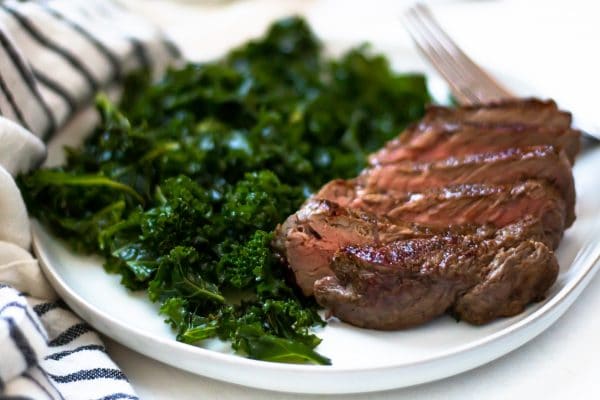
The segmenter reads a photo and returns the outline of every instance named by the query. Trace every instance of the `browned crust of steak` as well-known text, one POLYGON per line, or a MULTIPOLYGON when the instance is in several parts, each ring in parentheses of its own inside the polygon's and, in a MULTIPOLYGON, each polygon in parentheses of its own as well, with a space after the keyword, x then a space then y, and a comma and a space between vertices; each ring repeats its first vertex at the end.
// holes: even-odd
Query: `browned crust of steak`
POLYGON ((580 130, 572 129, 566 129, 563 133, 556 136, 555 146, 565 151, 565 153, 571 165, 573 165, 577 156, 581 149, 581 141, 582 133, 580 130))
MULTIPOLYGON (((536 146, 518 149, 512 148, 493 153, 478 154, 461 157, 454 157, 441 161, 429 163, 423 163, 408 161, 382 165, 365 170, 355 181, 358 186, 357 195, 390 191, 402 193, 417 193, 449 185, 478 183, 497 184, 510 183, 533 179, 543 180, 552 183, 563 197, 566 203, 566 214, 565 227, 571 226, 574 220, 575 194, 574 182, 570 164, 564 153, 551 146, 536 146)), ((344 199, 349 199, 353 196, 349 187, 342 190, 345 185, 331 184, 328 191, 322 191, 331 199, 342 198, 342 203, 350 203, 344 199)))
POLYGON ((500 249, 493 261, 489 264, 487 274, 482 281, 459 298, 452 307, 452 313, 462 320, 479 325, 487 323, 498 317, 508 317, 516 315, 523 311, 526 305, 532 302, 543 300, 546 292, 555 283, 559 270, 559 266, 555 256, 545 245, 540 242, 526 241, 507 249, 500 249))
MULTIPOLYGON (((327 200, 313 200, 308 201, 297 213, 291 216, 282 224, 276 228, 273 247, 282 260, 293 272, 297 283, 305 295, 312 295, 313 285, 316 280, 333 274, 330 268, 331 260, 336 251, 345 246, 367 244, 382 244, 397 240, 430 236, 449 233, 460 235, 471 235, 481 238, 492 237, 497 230, 490 225, 477 226, 473 225, 451 226, 436 228, 410 223, 393 224, 384 217, 379 217, 357 210, 347 209, 327 200)), ((528 237, 539 239, 543 238, 543 232, 538 221, 527 217, 520 225, 520 229, 526 229, 528 237)))
MULTIPOLYGON (((516 236, 500 231, 496 238, 484 240, 467 236, 445 235, 399 241, 382 246, 349 246, 337 252, 331 265, 335 275, 318 280, 315 284, 315 296, 318 302, 344 321, 360 327, 389 330, 406 328, 426 322, 451 309, 461 318, 472 323, 484 323, 501 316, 509 316, 521 311, 531 301, 539 300, 556 278, 558 265, 551 251, 544 245, 520 235, 516 236), (487 304, 492 298, 496 304, 487 304)), ((512 232, 520 232, 512 227, 512 232)))
POLYGON ((510 148, 544 145, 551 145, 564 150, 572 164, 579 149, 580 133, 572 129, 560 130, 544 127, 534 127, 519 125, 486 125, 440 122, 435 122, 428 124, 421 124, 410 127, 399 137, 389 142, 380 150, 369 157, 370 165, 378 165, 406 161, 436 161, 448 158, 480 153, 501 151, 510 148))
POLYGON ((331 314, 355 326, 378 329, 400 329, 420 324, 442 314, 451 307, 457 295, 457 291, 465 291, 476 283, 462 280, 460 271, 476 268, 477 256, 482 252, 463 255, 459 250, 459 238, 451 237, 437 236, 435 237, 396 242, 384 248, 369 246, 353 246, 344 248, 335 254, 331 267, 335 274, 316 281, 314 287, 315 298, 319 304, 329 310, 331 314), (442 270, 441 265, 447 266, 450 270, 438 277, 442 270))
POLYGON ((414 224, 391 224, 383 218, 376 218, 372 215, 358 210, 351 210, 341 207, 335 203, 324 200, 309 200, 297 213, 292 215, 281 225, 276 228, 273 247, 293 272, 297 283, 305 295, 312 295, 314 282, 321 278, 332 274, 329 266, 332 256, 338 249, 351 244, 383 243, 404 238, 431 235, 426 228, 421 228, 414 224))

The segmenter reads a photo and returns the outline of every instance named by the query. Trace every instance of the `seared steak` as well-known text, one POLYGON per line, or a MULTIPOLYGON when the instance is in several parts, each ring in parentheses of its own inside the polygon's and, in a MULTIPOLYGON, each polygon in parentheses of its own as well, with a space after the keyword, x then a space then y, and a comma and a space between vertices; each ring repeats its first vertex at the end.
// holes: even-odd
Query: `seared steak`
POLYGON ((542 243, 530 240, 517 229, 509 227, 509 235, 501 229, 495 238, 482 240, 476 237, 453 235, 445 235, 397 241, 383 246, 374 245, 352 246, 345 247, 335 254, 331 267, 335 275, 318 280, 314 286, 316 301, 341 319, 357 326, 378 329, 401 329, 426 322, 447 311, 453 311, 458 317, 471 323, 480 324, 502 316, 510 316, 522 311, 527 304, 540 299, 555 280, 558 272, 558 265, 552 252, 542 243))
POLYGON ((579 132, 571 128, 571 115, 558 109, 554 102, 525 99, 459 108, 430 107, 424 118, 370 157, 371 167, 352 180, 334 180, 325 185, 277 230, 273 245, 283 261, 288 264, 304 294, 314 295, 319 303, 341 319, 357 326, 380 329, 397 329, 423 323, 445 312, 451 312, 459 318, 475 324, 482 324, 495 318, 517 314, 529 303, 541 299, 556 279, 558 264, 551 250, 558 246, 564 229, 573 223, 575 195, 571 166, 579 149, 579 132))
POLYGON ((342 207, 335 203, 324 200, 309 200, 297 213, 292 215, 281 225, 277 227, 273 246, 281 257, 285 260, 294 273, 296 282, 305 295, 312 295, 314 282, 321 278, 332 274, 329 265, 333 255, 338 249, 351 244, 356 245, 374 243, 384 243, 405 238, 431 236, 433 232, 424 227, 413 224, 392 224, 384 218, 377 218, 371 214, 355 210, 350 210, 342 207))
MULTIPOLYGON (((565 227, 570 226, 574 222, 575 191, 571 167, 564 153, 551 146, 537 146, 520 149, 509 149, 493 153, 478 154, 462 157, 454 157, 441 161, 429 163, 421 163, 408 161, 382 165, 365 170, 357 179, 358 194, 393 191, 401 193, 419 193, 430 189, 443 187, 448 185, 480 183, 494 184, 511 183, 531 179, 544 180, 553 184, 566 202, 566 214, 565 227)), ((328 199, 339 198, 340 193, 328 193, 328 199)), ((343 191, 343 184, 329 186, 339 191, 343 191)), ((352 192, 348 191, 340 194, 346 198, 350 198, 352 192)))
MULTIPOLYGON (((322 278, 333 274, 330 268, 332 258, 336 251, 346 246, 352 245, 375 244, 380 245, 399 240, 414 238, 422 238, 448 234, 461 235, 470 235, 481 239, 488 238, 496 234, 496 228, 490 225, 457 225, 438 228, 410 223, 393 224, 384 217, 378 217, 362 211, 343 208, 335 203, 324 200, 309 200, 297 213, 291 216, 281 225, 277 227, 273 247, 294 273, 296 282, 305 295, 312 295, 314 282, 322 278)), ((539 220, 526 216, 521 222, 503 230, 506 234, 526 236, 539 241, 544 239, 544 233, 539 220)))
POLYGON ((566 204, 559 192, 552 186, 544 182, 531 180, 514 184, 470 184, 454 185, 428 190, 421 193, 396 192, 392 190, 368 193, 356 189, 353 181, 344 181, 340 180, 331 182, 315 195, 316 198, 338 201, 341 206, 365 211, 378 216, 383 216, 394 223, 406 223, 407 221, 432 227, 443 228, 450 225, 473 225, 490 224, 496 227, 502 227, 530 215, 540 219, 545 233, 543 242, 551 248, 556 248, 560 242, 567 218, 566 204), (336 198, 339 193, 345 194, 336 198))
POLYGON ((515 246, 498 250, 494 258, 482 275, 483 279, 477 284, 457 299, 452 308, 452 313, 459 318, 473 324, 481 325, 500 317, 510 317, 522 312, 526 305, 530 303, 543 300, 547 291, 554 283, 558 275, 559 267, 556 257, 543 243, 529 240, 520 242, 515 246))
POLYGON ((387 164, 405 160, 422 162, 442 160, 451 157, 458 157, 472 154, 501 151, 510 148, 544 145, 550 145, 564 150, 572 164, 579 148, 580 136, 579 131, 569 130, 557 130, 545 127, 535 127, 508 125, 500 125, 482 126, 475 124, 449 124, 445 122, 434 122, 426 125, 419 124, 408 129, 398 138, 388 142, 384 148, 370 156, 369 160, 372 165, 387 164))
POLYGON ((359 191, 357 189, 357 181, 353 179, 349 180, 337 179, 331 181, 323 186, 317 193, 312 196, 312 198, 317 199, 326 200, 334 202, 343 207, 349 207, 359 195, 359 191))
MULTIPOLYGON (((535 99, 523 99, 521 100, 509 100, 483 105, 477 105, 454 108, 435 106, 430 106, 422 120, 408 128, 400 137, 391 141, 381 150, 370 157, 371 164, 376 165, 415 157, 415 152, 427 151, 421 157, 432 157, 444 152, 440 149, 433 153, 426 148, 445 135, 456 134, 462 130, 500 133, 504 131, 519 135, 529 135, 533 132, 541 132, 542 136, 547 136, 549 140, 538 141, 538 134, 533 138, 518 138, 522 141, 504 147, 500 142, 497 147, 492 147, 497 139, 488 137, 488 147, 473 152, 489 151, 525 145, 552 144, 563 148, 572 164, 581 144, 579 138, 580 132, 571 129, 572 118, 570 113, 559 110, 553 100, 543 101, 535 99), (410 147, 400 151, 405 145, 410 147)), ((461 136, 452 140, 469 144, 467 137, 461 136)), ((460 155, 448 149, 447 156, 456 156, 460 155)), ((467 148, 465 155, 474 149, 467 148)))
POLYGON ((394 193, 374 194, 366 194, 352 202, 351 207, 386 216, 393 222, 408 221, 426 225, 443 227, 448 225, 481 224, 491 224, 497 227, 502 227, 515 222, 529 215, 540 219, 546 236, 544 242, 551 248, 557 248, 564 231, 566 207, 564 201, 555 188, 543 182, 535 181, 527 181, 515 184, 501 185, 475 184, 458 185, 435 189, 419 194, 412 194, 404 198, 394 193))

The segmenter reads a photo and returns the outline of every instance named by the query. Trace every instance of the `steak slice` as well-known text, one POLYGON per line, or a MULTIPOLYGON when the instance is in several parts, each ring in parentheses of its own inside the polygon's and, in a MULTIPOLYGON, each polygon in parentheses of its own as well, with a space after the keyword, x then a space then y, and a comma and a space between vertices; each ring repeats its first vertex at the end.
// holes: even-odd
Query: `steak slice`
POLYGON ((316 198, 335 200, 335 194, 342 192, 345 196, 338 199, 341 206, 365 211, 372 214, 385 217, 393 223, 404 223, 408 221, 418 224, 440 229, 450 225, 475 225, 490 224, 498 228, 511 224, 530 215, 540 220, 544 231, 543 243, 553 249, 558 246, 567 220, 566 215, 566 204, 558 191, 553 186, 541 181, 530 180, 513 184, 470 184, 454 185, 428 190, 422 193, 411 193, 390 191, 374 193, 358 193, 353 181, 332 181, 316 194, 316 198))
POLYGON ((538 181, 526 181, 511 185, 470 184, 451 186, 432 190, 419 194, 413 194, 403 198, 393 194, 368 194, 356 199, 350 206, 380 215, 386 215, 392 222, 407 221, 433 226, 476 224, 490 224, 499 228, 518 221, 528 215, 540 219, 545 235, 544 242, 551 248, 557 248, 564 229, 566 208, 564 200, 552 186, 538 181))
POLYGON ((286 261, 294 274, 296 282, 305 295, 312 295, 314 282, 322 277, 332 275, 329 266, 333 255, 338 249, 351 244, 362 244, 386 242, 415 235, 416 229, 412 229, 411 224, 397 225, 381 222, 369 214, 356 210, 346 209, 332 202, 317 200, 309 200, 297 213, 292 215, 281 225, 276 228, 273 246, 282 259, 286 261))
MULTIPOLYGON (((575 194, 574 182, 570 164, 564 153, 551 146, 537 146, 519 149, 509 149, 493 153, 486 153, 448 159, 430 163, 423 163, 407 161, 383 165, 368 169, 356 180, 360 188, 357 194, 391 191, 411 193, 425 191, 454 184, 486 183, 491 184, 513 183, 529 179, 543 180, 552 183, 563 197, 566 204, 566 214, 565 227, 571 226, 574 220, 575 194)), ((332 191, 328 196, 340 196, 350 197, 350 192, 343 193, 342 184, 336 186, 338 193, 332 191)))
POLYGON ((343 207, 350 207, 359 195, 359 191, 357 187, 357 179, 351 179, 347 180, 339 179, 335 179, 326 184, 316 193, 311 198, 325 200, 334 202, 343 207))
POLYGON ((427 112, 422 121, 428 123, 441 120, 446 121, 493 125, 497 124, 504 125, 545 126, 560 130, 568 129, 573 121, 570 113, 559 110, 555 102, 551 100, 541 100, 533 98, 525 99, 509 99, 482 105, 473 105, 454 108, 435 106, 428 107, 427 112))
POLYGON ((389 142, 380 150, 369 157, 370 165, 377 165, 393 163, 405 160, 426 162, 442 160, 448 158, 488 152, 496 152, 511 148, 517 148, 531 146, 550 145, 564 150, 572 164, 579 150, 580 132, 571 129, 561 130, 545 127, 532 127, 524 125, 486 125, 440 122, 433 122, 427 124, 423 123, 410 127, 399 137, 389 142))
MULTIPOLYGON (((544 101, 530 98, 531 99, 513 99, 481 105, 466 106, 455 108, 436 106, 430 106, 422 120, 418 123, 411 126, 398 138, 389 142, 383 149, 371 156, 370 160, 372 165, 383 164, 404 159, 413 153, 424 150, 445 133, 450 134, 465 129, 484 132, 491 130, 499 133, 504 130, 513 132, 517 134, 526 134, 531 131, 540 132, 548 136, 548 140, 534 143, 530 142, 526 145, 549 144, 560 145, 565 151, 572 163, 579 150, 580 143, 579 138, 580 132, 570 129, 572 118, 570 113, 559 110, 555 103, 551 100, 544 101), (400 150, 407 145, 409 149, 400 150), (412 147, 413 152, 409 151, 412 147)), ((449 155, 458 156, 449 151, 449 155)))
POLYGON ((542 243, 529 240, 521 242, 513 247, 500 249, 492 261, 482 275, 483 279, 454 302, 451 312, 458 318, 473 324, 480 325, 491 321, 498 317, 509 317, 521 313, 527 304, 543 300, 547 291, 555 283, 559 269, 558 261, 552 252, 542 243))
POLYGON ((273 246, 294 276, 305 295, 313 295, 320 304, 345 321, 365 328, 396 329, 421 324, 447 311, 473 324, 483 324, 495 318, 518 314, 529 302, 541 300, 558 275, 558 264, 551 249, 558 246, 564 228, 573 223, 575 194, 571 166, 579 149, 580 132, 571 129, 571 115, 558 109, 554 102, 526 99, 459 108, 430 107, 422 120, 406 129, 404 134, 370 157, 371 167, 355 179, 330 181, 276 230, 273 246))
MULTIPOLYGON (((273 246, 281 258, 293 272, 296 282, 305 295, 312 295, 314 281, 333 274, 330 268, 331 259, 336 251, 347 245, 382 244, 397 240, 418 237, 428 237, 448 231, 487 237, 496 231, 490 226, 466 226, 435 229, 410 223, 392 224, 384 218, 356 210, 346 209, 335 203, 324 200, 309 200, 297 213, 292 215, 281 225, 277 227, 273 246)), ((530 235, 538 237, 543 236, 539 225, 534 220, 523 224, 529 227, 530 235)))
POLYGON ((451 234, 397 241, 386 245, 348 246, 335 253, 331 266, 335 275, 326 277, 315 282, 314 291, 318 303, 329 310, 332 314, 349 323, 360 327, 386 330, 406 328, 426 322, 450 310, 462 319, 479 325, 501 316, 511 316, 521 311, 528 303, 541 299, 555 280, 558 272, 558 264, 553 254, 543 243, 528 239, 525 231, 512 226, 499 230, 495 238, 482 240, 477 237, 456 235, 451 234))

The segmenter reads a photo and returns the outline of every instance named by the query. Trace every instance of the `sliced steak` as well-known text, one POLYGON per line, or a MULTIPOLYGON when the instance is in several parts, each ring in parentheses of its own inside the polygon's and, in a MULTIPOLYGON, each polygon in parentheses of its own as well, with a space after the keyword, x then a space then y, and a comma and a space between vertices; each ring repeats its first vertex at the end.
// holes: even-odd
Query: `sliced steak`
MULTIPOLYGON (((414 155, 415 147, 417 152, 424 150, 433 142, 438 141, 443 134, 455 134, 464 129, 473 131, 502 133, 507 131, 522 135, 531 132, 542 132, 549 140, 534 143, 530 142, 526 145, 549 144, 561 146, 565 151, 572 163, 579 150, 580 142, 579 138, 580 132, 571 129, 572 118, 570 113, 559 110, 555 102, 550 100, 544 101, 536 99, 515 99, 481 105, 467 106, 455 108, 436 106, 430 106, 422 120, 418 123, 411 126, 398 138, 389 142, 382 150, 372 155, 370 161, 374 165, 397 161, 414 155), (402 150, 406 146, 410 147, 402 150)), ((448 155, 458 156, 449 151, 448 155)), ((502 148, 497 146, 495 150, 502 148)))
POLYGON ((370 157, 371 167, 355 179, 330 181, 276 230, 273 246, 290 269, 305 295, 314 295, 318 302, 343 320, 361 327, 381 329, 397 329, 423 323, 447 311, 473 324, 485 323, 495 318, 517 314, 529 303, 541 299, 556 279, 558 264, 551 250, 558 246, 564 228, 573 223, 575 194, 571 166, 579 149, 580 133, 571 128, 571 115, 558 109, 554 102, 524 99, 460 108, 430 107, 424 118, 370 157))
MULTIPOLYGON (((502 316, 510 316, 519 312, 530 302, 540 299, 555 280, 558 272, 558 265, 552 252, 542 243, 530 240, 526 236, 509 234, 500 229, 496 238, 483 240, 476 237, 446 234, 438 236, 397 241, 383 246, 369 245, 345 247, 335 254, 331 267, 335 274, 316 281, 314 287, 316 300, 334 315, 347 322, 360 327, 387 330, 404 328, 424 323, 452 309, 460 318, 469 322, 480 324, 502 316)), ((510 227, 510 232, 521 232, 510 227)))
POLYGON ((357 190, 354 181, 337 180, 325 185, 314 197, 336 201, 335 194, 345 194, 337 198, 340 206, 364 211, 387 219, 393 223, 403 223, 410 222, 435 228, 441 229, 450 225, 473 225, 490 224, 499 228, 515 222, 529 215, 541 220, 545 235, 543 242, 552 249, 558 247, 567 219, 566 204, 561 195, 553 186, 541 181, 530 180, 513 184, 470 184, 454 185, 428 190, 421 193, 396 192, 392 190, 368 193, 357 190))
POLYGON ((422 235, 429 235, 426 230, 421 230, 413 224, 394 225, 357 210, 348 210, 330 201, 310 200, 296 213, 292 215, 281 225, 277 227, 273 246, 281 257, 288 265, 294 274, 296 282, 305 295, 312 295, 313 283, 324 276, 331 275, 329 264, 334 253, 344 246, 352 244, 384 243, 394 240, 422 235))
POLYGON ((341 179, 335 179, 326 184, 316 193, 311 197, 314 199, 328 200, 329 201, 334 202, 343 207, 349 207, 356 199, 359 194, 357 186, 357 181, 354 179, 345 180, 341 179))
MULTIPOLYGON (((357 180, 358 193, 374 193, 390 191, 412 193, 424 192, 430 189, 459 184, 485 183, 490 184, 512 183, 532 179, 544 180, 553 184, 566 202, 566 213, 565 228, 574 222, 575 190, 571 167, 564 153, 551 146, 536 146, 522 149, 509 149, 493 153, 486 153, 460 157, 454 157, 441 161, 429 163, 423 163, 408 161, 382 165, 365 170, 357 180)), ((343 191, 343 185, 332 184, 327 195, 332 200, 341 196, 348 200, 352 195, 349 190, 343 191)))
POLYGON ((543 300, 547 291, 555 282, 559 271, 559 267, 556 257, 542 242, 522 241, 513 247, 500 249, 494 258, 481 275, 483 279, 454 302, 451 312, 458 318, 473 324, 481 325, 491 321, 498 317, 509 317, 521 313, 527 304, 543 300))
POLYGON ((358 197, 351 203, 350 207, 385 216, 393 222, 406 221, 432 226, 444 227, 449 225, 482 224, 491 224, 497 227, 503 227, 530 215, 540 219, 546 236, 545 242, 551 248, 556 248, 561 239, 565 224, 566 204, 556 189, 545 182, 531 180, 514 184, 499 185, 475 184, 458 185, 440 188, 417 194, 396 194, 392 192, 369 194, 358 197))
POLYGON ((460 123, 456 124, 445 122, 435 122, 428 124, 419 124, 408 129, 399 137, 387 143, 384 148, 370 156, 369 161, 371 165, 377 165, 393 163, 406 160, 426 162, 442 160, 452 157, 457 157, 481 153, 502 151, 511 148, 517 148, 530 146, 549 145, 563 149, 572 164, 579 149, 580 133, 574 130, 558 130, 546 127, 534 127, 515 125, 495 125, 487 126, 460 123))
MULTIPOLYGON (((344 246, 368 244, 382 244, 397 240, 420 237, 428 237, 450 231, 459 234, 470 234, 479 237, 489 237, 497 231, 491 225, 477 226, 468 225, 444 227, 440 229, 410 223, 392 224, 387 219, 356 210, 347 209, 327 200, 309 200, 297 213, 291 216, 281 225, 277 227, 273 244, 274 248, 293 273, 296 282, 305 295, 312 295, 314 281, 332 274, 329 266, 334 253, 344 246)), ((530 237, 542 237, 541 225, 537 221, 529 220, 522 225, 527 227, 530 237)))

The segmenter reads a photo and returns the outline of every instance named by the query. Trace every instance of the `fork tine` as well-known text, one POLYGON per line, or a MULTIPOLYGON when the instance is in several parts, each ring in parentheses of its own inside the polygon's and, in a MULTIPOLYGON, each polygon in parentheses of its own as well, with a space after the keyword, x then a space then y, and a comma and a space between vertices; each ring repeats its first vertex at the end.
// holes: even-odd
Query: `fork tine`
POLYGON ((478 99, 472 95, 469 91, 464 90, 467 86, 462 83, 463 79, 459 75, 456 69, 452 66, 447 64, 447 58, 438 51, 439 46, 431 42, 429 33, 425 31, 421 23, 417 20, 413 10, 409 10, 406 15, 406 27, 408 32, 423 55, 428 58, 432 65, 443 77, 450 85, 454 95, 461 104, 478 103, 478 99))
POLYGON ((437 22, 427 7, 420 3, 406 12, 409 32, 422 52, 431 60, 434 66, 450 84, 458 101, 462 103, 477 103, 505 98, 513 97, 511 93, 503 87, 469 58, 443 30, 437 22))
POLYGON ((451 52, 450 53, 439 40, 437 36, 428 26, 421 14, 414 8, 409 14, 415 28, 419 30, 421 42, 426 42, 428 55, 430 59, 435 58, 434 65, 451 86, 456 97, 463 104, 470 104, 482 102, 482 97, 489 99, 491 95, 482 96, 481 89, 477 90, 479 84, 474 78, 451 52))
POLYGON ((438 39, 450 53, 454 55, 454 58, 462 64, 477 80, 503 97, 513 97, 510 93, 484 70, 474 62, 464 52, 442 28, 433 15, 428 7, 422 4, 418 4, 415 8, 420 14, 424 20, 435 34, 438 39))
POLYGON ((427 19, 418 9, 413 9, 413 16, 415 23, 419 25, 421 30, 424 32, 427 39, 436 49, 442 56, 444 63, 451 67, 455 72, 457 76, 468 88, 470 83, 471 84, 475 83, 473 74, 461 63, 459 58, 455 56, 451 49, 449 50, 445 44, 440 39, 435 30, 430 27, 431 23, 427 19))
POLYGON ((452 57, 445 53, 439 43, 434 40, 434 38, 422 23, 414 9, 410 9, 406 14, 407 30, 415 42, 419 50, 429 59, 436 70, 441 74, 451 87, 453 93, 457 99, 461 104, 472 104, 480 102, 479 98, 469 89, 469 85, 465 80, 464 75, 453 61, 452 57))

